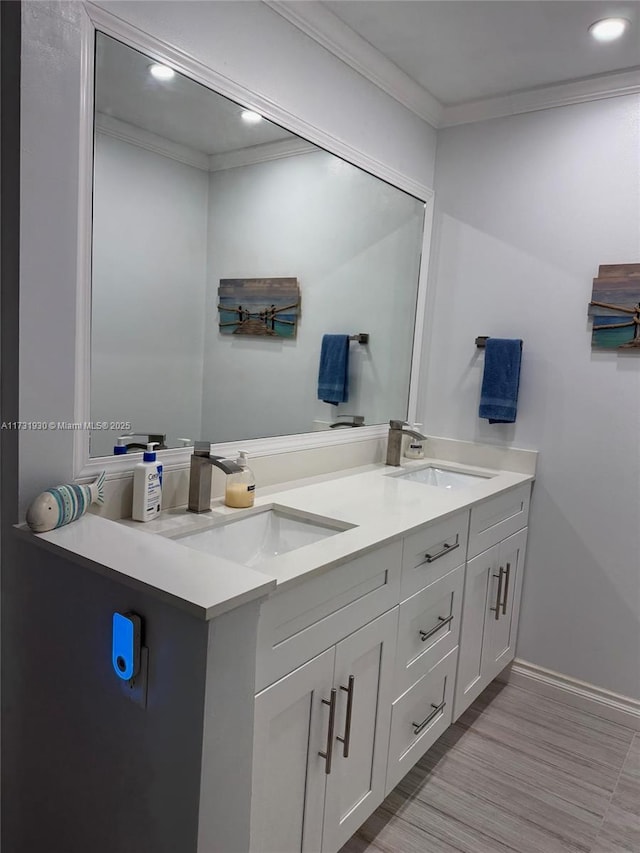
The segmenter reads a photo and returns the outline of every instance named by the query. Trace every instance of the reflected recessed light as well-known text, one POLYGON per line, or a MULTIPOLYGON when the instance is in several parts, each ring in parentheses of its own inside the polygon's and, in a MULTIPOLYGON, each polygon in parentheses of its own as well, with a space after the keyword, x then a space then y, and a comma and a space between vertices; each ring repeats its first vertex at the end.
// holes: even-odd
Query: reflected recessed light
POLYGON ((156 63, 149 66, 149 71, 153 77, 159 80, 171 80, 175 75, 175 71, 167 65, 156 63))
POLYGON ((258 113, 254 111, 249 110, 245 110, 241 112, 241 118, 248 123, 257 123, 262 121, 262 116, 258 113))
POLYGON ((609 41, 614 40, 623 35, 630 23, 628 19, 615 17, 598 20, 589 27, 589 31, 596 40, 603 41, 609 41))

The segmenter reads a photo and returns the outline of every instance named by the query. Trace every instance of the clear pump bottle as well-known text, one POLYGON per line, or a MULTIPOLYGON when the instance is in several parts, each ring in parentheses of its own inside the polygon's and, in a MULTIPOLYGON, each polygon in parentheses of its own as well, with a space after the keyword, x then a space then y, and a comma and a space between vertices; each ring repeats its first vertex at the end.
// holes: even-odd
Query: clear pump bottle
POLYGON ((228 475, 226 479, 225 496, 225 504, 230 507, 237 508, 247 508, 253 506, 255 495, 255 480, 252 470, 248 467, 247 452, 240 451, 236 462, 243 470, 239 472, 228 475))

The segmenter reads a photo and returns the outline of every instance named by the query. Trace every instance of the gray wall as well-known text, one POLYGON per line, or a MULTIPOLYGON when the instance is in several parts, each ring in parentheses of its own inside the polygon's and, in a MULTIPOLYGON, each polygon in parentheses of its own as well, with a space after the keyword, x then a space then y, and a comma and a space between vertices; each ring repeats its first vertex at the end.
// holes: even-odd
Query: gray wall
MULTIPOLYGON (((0 238, 2 251, 0 257, 0 407, 2 419, 18 420, 18 362, 16 356, 18 350, 20 195, 20 6, 17 2, 0 4, 0 123, 2 128, 0 155, 0 238)), ((11 525, 17 518, 18 463, 18 432, 0 429, 0 567, 11 564, 11 552, 7 546, 11 539, 11 525)), ((2 658, 7 650, 4 614, 0 611, 2 658)), ((1 692, 3 710, 7 696, 3 684, 1 692)), ((4 658, 0 660, 0 669, 4 674, 4 658)), ((5 791, 4 777, 0 784, 5 791)), ((6 742, 5 730, 1 741, 6 742)))
POLYGON ((325 152, 316 152, 212 173, 210 179, 208 285, 202 401, 202 436, 224 441, 312 431, 314 418, 329 423, 341 412, 364 415, 368 424, 380 423, 407 412, 415 308, 424 219, 422 203, 325 152), (300 287, 301 307, 296 340, 271 340, 221 335, 216 324, 219 279, 263 276, 296 276, 300 287), (349 357, 349 401, 336 408, 317 399, 317 380, 321 340, 324 333, 352 334, 361 331, 371 334, 367 347, 351 343, 349 357))
MULTIPOLYGON (((207 172, 97 132, 94 159, 94 176, 91 359, 91 421, 130 421, 134 429, 167 433, 175 447, 178 436, 199 439, 201 428, 209 176, 207 172)), ((91 436, 91 456, 110 455, 121 431, 94 431, 91 436)))
POLYGON ((640 263, 640 96, 634 95, 548 110, 444 130, 439 133, 436 185, 437 202, 431 273, 436 289, 423 419, 428 433, 540 450, 538 479, 534 491, 518 652, 520 658, 631 697, 640 697, 640 449, 640 358, 633 354, 592 352, 587 309, 599 264, 640 263), (491 425, 477 416, 484 355, 473 346, 476 335, 524 338, 519 410, 516 425, 491 425))

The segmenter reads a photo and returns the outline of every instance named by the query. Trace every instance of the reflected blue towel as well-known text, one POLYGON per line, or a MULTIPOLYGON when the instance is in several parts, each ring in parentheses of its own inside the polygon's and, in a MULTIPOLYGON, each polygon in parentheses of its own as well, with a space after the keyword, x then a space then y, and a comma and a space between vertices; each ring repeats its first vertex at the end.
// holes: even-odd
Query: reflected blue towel
POLYGON ((522 339, 503 339, 489 337, 486 342, 484 370, 479 411, 479 417, 488 419, 490 423, 513 423, 516 419, 522 347, 522 339))
POLYGON ((349 352, 349 335, 323 335, 320 358, 318 381, 318 399, 334 405, 348 401, 348 374, 349 352))

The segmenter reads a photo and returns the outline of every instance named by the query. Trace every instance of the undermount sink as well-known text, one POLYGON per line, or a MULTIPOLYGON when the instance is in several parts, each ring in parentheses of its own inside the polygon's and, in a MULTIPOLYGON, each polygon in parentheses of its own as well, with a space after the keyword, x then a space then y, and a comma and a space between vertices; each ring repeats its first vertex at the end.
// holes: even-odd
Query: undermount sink
POLYGON ((388 475, 409 481, 421 483, 447 489, 465 488, 484 479, 488 479, 491 475, 472 473, 428 465, 423 467, 388 475))
POLYGON ((335 520, 321 517, 309 517, 281 507, 267 507, 246 513, 240 516, 218 521, 205 529, 195 533, 178 534, 170 537, 181 544, 214 556, 218 556, 247 567, 255 567, 277 556, 316 542, 351 528, 353 526, 335 520))

